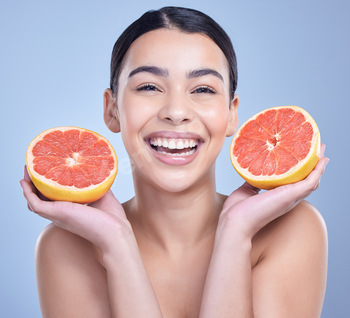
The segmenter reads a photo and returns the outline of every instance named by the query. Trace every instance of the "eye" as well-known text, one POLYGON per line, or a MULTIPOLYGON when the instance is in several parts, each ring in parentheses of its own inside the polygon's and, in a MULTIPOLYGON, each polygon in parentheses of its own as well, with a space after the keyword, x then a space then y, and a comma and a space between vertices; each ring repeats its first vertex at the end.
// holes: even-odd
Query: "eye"
POLYGON ((147 84, 144 84, 140 86, 135 90, 139 91, 161 91, 155 84, 149 83, 145 83, 147 84))
POLYGON ((206 86, 201 86, 197 88, 191 93, 204 93, 215 94, 216 92, 215 90, 210 87, 206 86))

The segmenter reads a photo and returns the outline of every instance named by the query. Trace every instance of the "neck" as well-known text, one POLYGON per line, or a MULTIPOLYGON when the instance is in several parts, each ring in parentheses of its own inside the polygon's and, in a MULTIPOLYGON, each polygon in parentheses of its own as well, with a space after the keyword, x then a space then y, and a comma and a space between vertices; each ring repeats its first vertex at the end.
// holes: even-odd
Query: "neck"
POLYGON ((213 172, 199 181, 188 189, 181 191, 172 192, 157 188, 134 175, 135 193, 135 197, 125 204, 126 212, 136 234, 141 240, 146 237, 148 241, 152 241, 167 251, 172 251, 175 249, 185 249, 190 245, 197 244, 205 239, 214 237, 218 219, 223 203, 224 197, 216 192, 215 177, 215 173, 213 172))

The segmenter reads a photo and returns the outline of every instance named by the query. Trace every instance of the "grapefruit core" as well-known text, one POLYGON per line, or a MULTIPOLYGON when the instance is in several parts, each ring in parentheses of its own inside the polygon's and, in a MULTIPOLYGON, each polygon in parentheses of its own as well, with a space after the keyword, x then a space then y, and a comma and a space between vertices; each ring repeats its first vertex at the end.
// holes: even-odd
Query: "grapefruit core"
POLYGON ((118 166, 117 157, 113 148, 107 139, 92 131, 83 128, 73 127, 59 127, 46 130, 33 139, 29 145, 27 150, 26 159, 27 168, 32 181, 38 190, 50 200, 63 201, 68 201, 80 203, 89 203, 98 200, 109 190, 113 183, 117 173, 118 166))
POLYGON ((231 143, 230 154, 232 164, 236 170, 247 182, 256 187, 262 189, 271 189, 281 185, 298 182, 306 177, 314 168, 319 160, 320 152, 320 136, 318 128, 312 117, 302 108, 295 106, 280 106, 267 109, 256 114, 244 123, 235 134, 231 143))

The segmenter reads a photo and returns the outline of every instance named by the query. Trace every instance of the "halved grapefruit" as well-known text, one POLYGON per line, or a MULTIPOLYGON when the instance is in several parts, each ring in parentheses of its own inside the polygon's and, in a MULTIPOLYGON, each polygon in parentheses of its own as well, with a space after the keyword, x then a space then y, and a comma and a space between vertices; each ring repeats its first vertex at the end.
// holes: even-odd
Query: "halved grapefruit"
POLYGON ((232 163, 237 172, 249 183, 254 186, 261 189, 271 189, 284 184, 294 183, 303 179, 313 170, 319 160, 320 150, 320 136, 318 128, 311 115, 301 108, 296 106, 281 106, 269 108, 256 114, 244 123, 235 134, 231 143, 230 154, 232 163))
POLYGON ((114 182, 117 173, 118 165, 116 153, 108 140, 95 132, 83 128, 73 127, 59 127, 46 130, 33 139, 28 147, 26 157, 27 168, 32 181, 38 190, 49 199, 60 201, 68 201, 80 203, 90 203, 100 198, 107 192, 114 182))

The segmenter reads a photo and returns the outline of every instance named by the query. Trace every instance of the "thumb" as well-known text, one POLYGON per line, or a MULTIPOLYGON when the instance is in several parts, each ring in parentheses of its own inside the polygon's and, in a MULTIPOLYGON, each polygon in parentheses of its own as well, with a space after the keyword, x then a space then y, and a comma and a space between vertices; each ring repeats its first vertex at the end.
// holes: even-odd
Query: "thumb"
POLYGON ((108 190, 106 194, 98 200, 90 204, 92 207, 107 211, 111 211, 115 210, 116 207, 121 207, 121 205, 119 201, 116 198, 111 190, 108 190))
POLYGON ((261 189, 258 188, 252 185, 247 182, 245 182, 239 189, 243 192, 250 195, 254 195, 260 192, 261 189))
POLYGON ((253 186, 246 182, 245 182, 238 188, 231 193, 227 199, 224 204, 223 209, 224 210, 231 207, 237 203, 241 201, 249 198, 256 195, 260 192, 260 189, 253 186))

